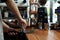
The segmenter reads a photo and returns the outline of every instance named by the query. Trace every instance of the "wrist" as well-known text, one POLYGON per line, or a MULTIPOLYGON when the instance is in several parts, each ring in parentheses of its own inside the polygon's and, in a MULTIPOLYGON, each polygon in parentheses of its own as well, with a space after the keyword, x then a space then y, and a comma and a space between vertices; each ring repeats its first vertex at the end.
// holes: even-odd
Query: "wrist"
POLYGON ((19 16, 18 21, 20 21, 24 18, 20 17, 19 16))
POLYGON ((12 31, 13 29, 14 28, 9 28, 9 31, 12 31))

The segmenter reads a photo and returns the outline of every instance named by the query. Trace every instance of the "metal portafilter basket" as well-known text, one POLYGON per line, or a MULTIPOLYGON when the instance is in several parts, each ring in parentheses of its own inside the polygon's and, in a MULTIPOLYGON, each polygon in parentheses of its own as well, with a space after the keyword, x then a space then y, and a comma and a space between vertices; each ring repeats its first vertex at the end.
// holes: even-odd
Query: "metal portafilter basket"
POLYGON ((21 32, 28 33, 34 33, 34 28, 30 29, 31 30, 26 30, 26 25, 24 25, 22 24, 21 28, 21 32))
POLYGON ((22 24, 21 28, 21 32, 27 33, 26 32, 25 27, 27 26, 23 24, 22 24))

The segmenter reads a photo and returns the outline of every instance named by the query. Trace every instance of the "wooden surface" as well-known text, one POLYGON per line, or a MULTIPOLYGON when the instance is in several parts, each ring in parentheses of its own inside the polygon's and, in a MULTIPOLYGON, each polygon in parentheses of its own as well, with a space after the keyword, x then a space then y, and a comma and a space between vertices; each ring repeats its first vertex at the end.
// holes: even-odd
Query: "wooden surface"
POLYGON ((49 31, 45 30, 35 30, 35 32, 31 34, 27 34, 28 39, 31 40, 60 40, 60 31, 52 30, 47 30, 49 31))

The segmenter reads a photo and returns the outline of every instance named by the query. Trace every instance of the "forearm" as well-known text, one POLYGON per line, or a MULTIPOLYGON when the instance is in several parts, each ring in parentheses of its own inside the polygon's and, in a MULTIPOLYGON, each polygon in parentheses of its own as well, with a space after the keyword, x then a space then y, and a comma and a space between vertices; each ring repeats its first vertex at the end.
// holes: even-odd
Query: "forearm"
POLYGON ((3 29, 7 29, 6 30, 10 28, 8 25, 3 22, 2 21, 3 29))
POLYGON ((18 20, 21 20, 22 18, 17 6, 14 1, 15 0, 7 0, 6 3, 8 7, 15 15, 18 20))
POLYGON ((4 32, 7 32, 12 30, 13 29, 14 31, 14 28, 9 27, 6 23, 2 21, 2 24, 4 32))
POLYGON ((18 30, 16 30, 13 28, 9 27, 6 23, 2 21, 3 31, 6 32, 13 31, 17 31, 18 33, 18 30))

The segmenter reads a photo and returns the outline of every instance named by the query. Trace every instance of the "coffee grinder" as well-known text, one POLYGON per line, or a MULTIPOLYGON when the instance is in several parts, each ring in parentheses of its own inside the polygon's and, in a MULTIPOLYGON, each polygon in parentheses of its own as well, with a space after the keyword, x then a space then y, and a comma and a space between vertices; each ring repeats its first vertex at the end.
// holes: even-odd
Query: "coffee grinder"
POLYGON ((45 29, 45 25, 44 27, 45 23, 48 23, 48 19, 47 12, 47 7, 46 9, 45 5, 47 1, 48 0, 40 0, 38 1, 40 5, 38 8, 37 16, 37 20, 36 27, 39 29, 45 29))

